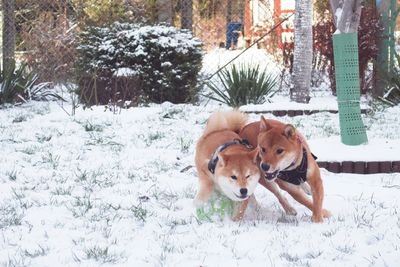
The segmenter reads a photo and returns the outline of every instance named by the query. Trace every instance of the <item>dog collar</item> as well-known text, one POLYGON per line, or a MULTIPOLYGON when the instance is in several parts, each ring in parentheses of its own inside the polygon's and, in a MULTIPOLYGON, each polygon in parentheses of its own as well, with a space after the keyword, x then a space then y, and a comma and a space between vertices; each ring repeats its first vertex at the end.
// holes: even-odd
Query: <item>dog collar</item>
POLYGON ((217 163, 219 158, 218 159, 218 154, 232 145, 239 144, 251 149, 252 147, 247 139, 234 139, 234 140, 223 144, 219 146, 213 154, 211 158, 208 163, 208 170, 213 174, 214 174, 217 163))
MULTIPOLYGON (((303 148, 302 159, 301 164, 300 162, 299 166, 292 170, 288 170, 279 172, 278 177, 286 182, 296 185, 299 185, 307 180, 307 174, 308 164, 307 153, 306 149, 303 148)), ((311 153, 314 159, 318 159, 315 155, 311 153)), ((293 163, 288 167, 285 169, 289 168, 295 164, 293 163)))

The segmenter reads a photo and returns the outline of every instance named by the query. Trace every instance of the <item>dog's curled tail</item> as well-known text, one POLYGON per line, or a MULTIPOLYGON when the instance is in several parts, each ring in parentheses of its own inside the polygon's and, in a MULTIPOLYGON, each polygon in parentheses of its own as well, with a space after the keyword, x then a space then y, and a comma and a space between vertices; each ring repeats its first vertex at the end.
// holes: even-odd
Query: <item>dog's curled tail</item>
POLYGON ((246 125, 248 119, 247 115, 237 110, 232 110, 234 111, 229 111, 225 112, 219 111, 213 113, 208 120, 204 133, 207 134, 215 131, 224 130, 229 130, 233 131, 237 133, 246 125))

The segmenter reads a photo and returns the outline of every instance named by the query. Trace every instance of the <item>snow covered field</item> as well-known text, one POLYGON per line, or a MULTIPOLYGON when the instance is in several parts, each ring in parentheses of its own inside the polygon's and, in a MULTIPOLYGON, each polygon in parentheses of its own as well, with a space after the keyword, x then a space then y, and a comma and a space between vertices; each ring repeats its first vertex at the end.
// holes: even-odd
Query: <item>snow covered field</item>
MULTIPOLYGON (((260 207, 252 207, 243 222, 238 223, 230 221, 200 223, 195 219, 192 201, 197 189, 196 169, 185 167, 193 165, 195 142, 200 135, 213 106, 203 107, 165 104, 126 110, 117 115, 105 111, 103 106, 84 111, 79 108, 75 117, 69 117, 54 103, 32 103, 0 110, 0 266, 228 266, 400 266, 400 174, 353 175, 347 174, 335 174, 322 170, 326 193, 325 206, 334 216, 319 226, 310 222, 310 212, 287 196, 298 212, 297 217, 285 216, 273 195, 260 187, 255 191, 260 207)), ((335 149, 330 143, 339 133, 338 114, 320 113, 308 116, 278 118, 297 126, 312 143, 317 140, 319 151, 325 143, 329 151, 335 149)), ((364 117, 370 139, 385 143, 400 143, 400 106, 364 117)), ((250 115, 251 120, 257 120, 260 116, 250 115)))

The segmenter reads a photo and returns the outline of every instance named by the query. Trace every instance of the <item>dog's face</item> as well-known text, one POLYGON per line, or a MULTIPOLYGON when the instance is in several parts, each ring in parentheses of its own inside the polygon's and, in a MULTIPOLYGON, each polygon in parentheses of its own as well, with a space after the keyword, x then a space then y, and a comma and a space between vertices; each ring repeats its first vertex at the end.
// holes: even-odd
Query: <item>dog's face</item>
POLYGON ((294 164, 301 149, 301 147, 297 141, 297 137, 293 126, 289 124, 284 125, 281 127, 276 126, 272 127, 264 117, 261 117, 260 126, 260 132, 258 136, 258 147, 260 159, 260 168, 265 175, 265 178, 269 181, 276 179, 280 171, 284 170, 294 164))
POLYGON ((224 153, 224 151, 218 154, 218 162, 215 171, 215 182, 222 192, 229 198, 234 201, 241 201, 245 200, 254 193, 255 188, 260 178, 260 173, 256 163, 258 151, 256 148, 255 150, 248 152, 224 153))

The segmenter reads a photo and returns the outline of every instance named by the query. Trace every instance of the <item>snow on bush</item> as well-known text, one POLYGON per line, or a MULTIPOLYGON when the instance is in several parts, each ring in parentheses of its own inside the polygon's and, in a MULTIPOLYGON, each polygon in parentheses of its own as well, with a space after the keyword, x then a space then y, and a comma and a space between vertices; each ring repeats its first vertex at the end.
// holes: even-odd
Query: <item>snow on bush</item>
MULTIPOLYGON (((197 75, 201 68, 202 56, 201 41, 193 36, 186 30, 179 30, 173 27, 163 25, 151 26, 140 26, 136 24, 122 23, 115 23, 106 27, 90 27, 81 34, 80 44, 78 48, 79 53, 78 64, 82 76, 89 75, 95 75, 100 78, 107 79, 111 77, 119 77, 125 73, 129 76, 135 76, 140 79, 141 89, 139 93, 143 94, 144 100, 158 103, 166 101, 177 103, 191 101, 196 93, 197 75)), ((118 91, 109 86, 103 90, 118 91)), ((90 90, 93 88, 81 88, 81 90, 90 90)))

